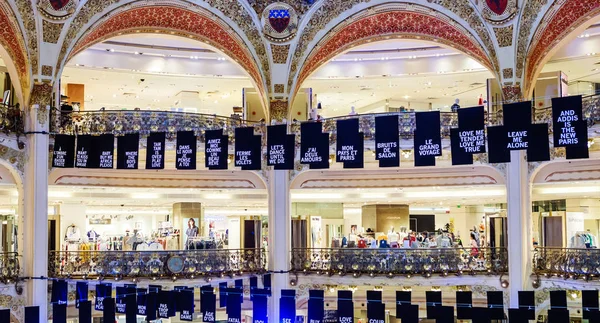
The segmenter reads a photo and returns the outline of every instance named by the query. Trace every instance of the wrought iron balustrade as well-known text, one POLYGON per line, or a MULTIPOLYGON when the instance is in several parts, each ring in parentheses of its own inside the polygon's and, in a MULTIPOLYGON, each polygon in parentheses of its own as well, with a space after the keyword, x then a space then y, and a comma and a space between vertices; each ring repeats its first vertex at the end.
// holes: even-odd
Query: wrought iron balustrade
POLYGON ((148 278, 152 279, 171 278, 217 277, 225 275, 236 275, 246 273, 261 273, 265 271, 266 265, 266 257, 264 249, 208 249, 204 250, 156 251, 54 251, 49 253, 49 277, 54 278, 148 278))
POLYGON ((0 132, 7 134, 13 133, 19 136, 24 134, 24 125, 21 108, 19 104, 12 106, 10 105, 0 104, 0 132))
POLYGON ((0 253, 0 282, 5 283, 14 282, 20 275, 20 268, 19 257, 17 253, 13 252, 7 252, 3 253, 0 253))
POLYGON ((600 249, 552 248, 545 248, 539 247, 534 249, 533 262, 533 273, 542 276, 559 276, 565 278, 574 278, 583 277, 600 276, 600 249))
POLYGON ((501 274, 507 272, 507 250, 503 248, 482 248, 476 253, 472 252, 471 248, 408 249, 381 249, 332 248, 328 249, 292 249, 292 271, 297 272, 339 275, 351 274, 355 277, 365 274, 370 276, 383 275, 391 276, 398 275, 421 275, 428 277, 434 274, 460 274, 464 273, 473 274, 501 274))

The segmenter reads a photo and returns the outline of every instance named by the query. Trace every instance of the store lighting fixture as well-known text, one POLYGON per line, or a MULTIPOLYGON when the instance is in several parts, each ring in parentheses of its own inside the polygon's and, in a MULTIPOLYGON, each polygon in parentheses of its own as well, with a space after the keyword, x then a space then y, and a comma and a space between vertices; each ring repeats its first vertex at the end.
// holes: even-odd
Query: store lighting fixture
POLYGON ((143 209, 134 209, 130 210, 124 209, 120 209, 114 208, 116 209, 87 209, 86 212, 87 215, 123 215, 146 214, 170 214, 172 210, 166 209, 160 209, 148 208, 147 210, 143 209))
POLYGON ((388 195, 384 193, 362 193, 364 194, 360 194, 360 198, 365 199, 383 199, 388 198, 388 195))
POLYGON ((232 199, 232 196, 229 194, 220 193, 218 194, 205 194, 204 197, 205 199, 212 200, 227 200, 232 199))
POLYGON ((417 211, 436 212, 446 212, 450 211, 450 209, 446 207, 447 208, 441 208, 429 207, 431 208, 423 207, 409 207, 409 211, 417 211))
POLYGON ((268 215, 268 209, 217 209, 211 210, 206 208, 204 212, 205 216, 212 216, 243 215, 268 215))
POLYGON ((588 149, 592 147, 591 146, 594 144, 594 140, 593 138, 589 138, 587 143, 588 149))
POLYGON ((159 197, 159 195, 158 194, 148 193, 135 193, 131 195, 132 200, 133 199, 158 199, 159 197))
POLYGON ((291 194, 291 199, 301 200, 305 199, 303 200, 310 199, 308 200, 319 199, 339 199, 343 198, 343 194, 331 193, 314 193, 316 194, 308 193, 294 193, 296 194, 291 194))
POLYGON ((49 191, 48 193, 48 197, 57 198, 67 198, 72 197, 72 193, 71 192, 63 191, 49 191))
POLYGON ((542 194, 557 194, 580 193, 593 193, 600 192, 600 186, 572 186, 570 187, 558 187, 546 188, 540 189, 539 193, 542 194))
POLYGON ((468 196, 472 197, 491 196, 504 196, 504 190, 470 190, 466 191, 456 190, 451 191, 433 191, 411 192, 406 192, 405 195, 408 198, 422 198, 445 197, 461 197, 468 196))

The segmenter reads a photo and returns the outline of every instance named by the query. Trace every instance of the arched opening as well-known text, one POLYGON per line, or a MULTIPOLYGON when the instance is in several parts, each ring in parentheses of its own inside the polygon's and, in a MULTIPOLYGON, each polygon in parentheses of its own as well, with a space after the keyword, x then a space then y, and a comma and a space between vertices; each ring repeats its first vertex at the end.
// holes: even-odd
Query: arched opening
MULTIPOLYGON (((347 113, 352 105, 362 113, 361 108, 380 102, 383 110, 372 109, 378 112, 383 112, 390 107, 420 110, 449 109, 457 98, 464 100, 462 106, 478 105, 480 96, 492 104, 493 99, 502 100, 498 82, 487 82, 496 76, 495 61, 479 42, 475 36, 449 17, 430 9, 414 7, 396 8, 379 7, 356 14, 331 30, 308 55, 299 68, 293 87, 292 95, 297 94, 290 118, 304 119, 301 114, 302 104, 298 104, 299 97, 306 96, 302 89, 317 87, 311 94, 326 91, 325 100, 337 94, 340 102, 343 106, 338 114, 347 113), (361 94, 371 96, 374 100, 352 100, 361 94)), ((317 107, 313 97, 305 99, 311 103, 303 106, 317 107)))
MULTIPOLYGON (((538 87, 540 79, 547 80, 551 77, 559 80, 559 76, 546 74, 547 72, 555 72, 557 68, 569 64, 575 64, 565 68, 574 68, 575 80, 594 73, 593 66, 586 71, 581 70, 595 63, 584 60, 574 61, 585 58, 592 59, 597 51, 593 46, 595 25, 599 23, 600 4, 593 1, 585 1, 569 0, 554 4, 548 9, 541 25, 537 29, 530 43, 525 62, 526 68, 524 78, 524 94, 528 97, 547 97, 546 92, 539 94, 543 91, 538 87)), ((560 85, 561 82, 554 82, 560 85)))
MULTIPOLYGON (((128 109, 145 109, 176 110, 188 101, 189 111, 196 112, 231 115, 233 106, 247 105, 246 118, 255 119, 268 118, 266 106, 265 83, 258 65, 240 37, 223 22, 201 9, 193 10, 167 5, 137 6, 119 9, 98 21, 71 46, 58 71, 61 76, 63 90, 67 91, 65 84, 87 78, 91 87, 104 87, 104 98, 91 94, 77 100, 87 101, 92 108, 102 107, 102 102, 107 103, 105 108, 128 109), (256 97, 251 101, 244 102, 245 94, 256 97), (110 88, 110 92, 106 93, 106 87, 110 88)), ((79 96, 76 86, 71 90, 79 96)), ((78 102, 70 98, 71 102, 78 102)))
POLYGON ((23 38, 20 30, 16 22, 8 3, 1 3, 0 8, 0 46, 0 89, 3 95, 7 90, 10 91, 8 102, 1 102, 7 104, 14 105, 18 103, 23 106, 27 103, 30 89, 29 66, 23 38))

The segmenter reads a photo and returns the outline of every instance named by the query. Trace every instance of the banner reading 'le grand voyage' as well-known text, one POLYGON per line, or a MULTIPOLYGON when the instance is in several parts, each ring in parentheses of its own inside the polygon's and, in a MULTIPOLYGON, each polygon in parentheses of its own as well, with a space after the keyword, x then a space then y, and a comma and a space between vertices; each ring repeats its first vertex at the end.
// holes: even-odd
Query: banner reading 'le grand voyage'
POLYGON ((431 111, 429 112, 419 112, 415 113, 416 123, 416 129, 414 133, 414 156, 415 166, 435 166, 435 156, 442 156, 442 151, 440 126, 440 111, 431 111))

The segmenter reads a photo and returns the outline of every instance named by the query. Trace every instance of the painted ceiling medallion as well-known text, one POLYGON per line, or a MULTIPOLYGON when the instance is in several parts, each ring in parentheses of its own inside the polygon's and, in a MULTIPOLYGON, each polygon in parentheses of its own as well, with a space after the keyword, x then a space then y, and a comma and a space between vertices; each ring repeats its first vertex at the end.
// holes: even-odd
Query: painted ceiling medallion
POLYGON ((504 23, 513 18, 517 11, 517 0, 486 0, 480 2, 479 5, 485 19, 492 23, 499 24, 504 23))
POLYGON ((80 0, 38 0, 38 7, 41 13, 47 18, 53 20, 64 20, 70 18, 75 11, 80 0))
POLYGON ((263 32, 268 39, 274 42, 282 42, 290 40, 297 33, 298 16, 294 8, 287 4, 283 3, 273 3, 265 8, 262 15, 262 20, 263 32))

